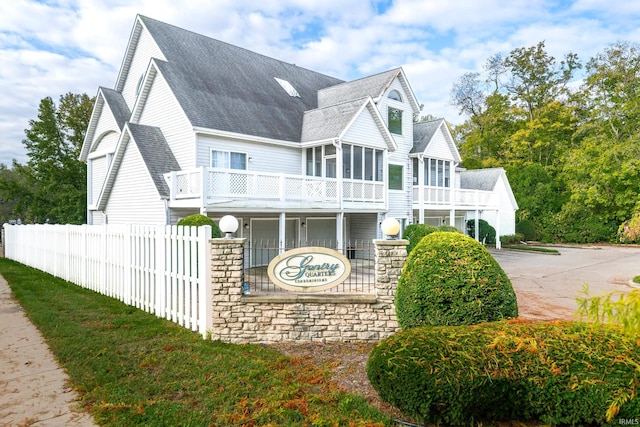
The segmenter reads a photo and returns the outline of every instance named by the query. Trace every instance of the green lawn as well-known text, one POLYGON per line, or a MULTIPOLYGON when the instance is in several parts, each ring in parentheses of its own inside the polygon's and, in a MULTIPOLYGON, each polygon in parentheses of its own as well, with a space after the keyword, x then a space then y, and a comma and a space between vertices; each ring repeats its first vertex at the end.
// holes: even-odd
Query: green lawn
POLYGON ((299 426, 352 426, 393 425, 392 420, 367 404, 363 397, 342 393, 328 379, 330 372, 291 358, 263 345, 235 345, 202 339, 200 335, 109 298, 6 259, 0 259, 0 273, 9 283, 17 299, 44 336, 58 360, 67 372, 84 405, 91 413, 98 424, 106 426, 240 426, 244 425, 299 426))

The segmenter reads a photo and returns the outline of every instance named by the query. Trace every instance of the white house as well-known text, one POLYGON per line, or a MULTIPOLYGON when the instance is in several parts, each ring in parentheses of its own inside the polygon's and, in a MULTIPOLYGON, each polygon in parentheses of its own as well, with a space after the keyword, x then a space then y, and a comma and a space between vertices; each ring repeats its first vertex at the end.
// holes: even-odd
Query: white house
POLYGON ((454 225, 462 229, 466 220, 477 217, 487 219, 502 235, 515 233, 514 216, 517 205, 503 170, 462 171, 459 154, 444 119, 414 124, 413 119, 419 112, 419 104, 401 67, 347 82, 142 16, 137 16, 114 89, 100 87, 80 157, 88 166, 88 224, 113 223, 175 224, 182 217, 199 212, 216 219, 231 213, 238 218, 241 225, 238 235, 254 239, 275 239, 302 242, 331 239, 342 249, 346 240, 380 238, 379 223, 388 216, 397 218, 403 226, 412 222, 454 225))

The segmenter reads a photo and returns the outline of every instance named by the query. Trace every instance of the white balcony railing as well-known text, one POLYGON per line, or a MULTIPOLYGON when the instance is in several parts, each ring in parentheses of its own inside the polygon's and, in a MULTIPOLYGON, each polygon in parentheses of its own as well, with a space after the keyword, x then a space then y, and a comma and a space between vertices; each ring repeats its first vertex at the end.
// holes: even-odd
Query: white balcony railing
POLYGON ((489 191, 475 190, 444 187, 418 186, 413 186, 413 205, 417 208, 429 206, 439 206, 458 209, 485 209, 494 207, 493 192, 489 191))
POLYGON ((326 178, 306 176, 234 170, 223 170, 204 167, 192 170, 172 172, 164 175, 171 190, 171 200, 179 200, 198 199, 206 203, 222 199, 243 200, 277 200, 287 202, 301 202, 340 203, 340 195, 343 202, 370 202, 379 206, 385 203, 385 187, 383 182, 377 182, 353 180, 343 180, 340 184, 336 178, 326 178))

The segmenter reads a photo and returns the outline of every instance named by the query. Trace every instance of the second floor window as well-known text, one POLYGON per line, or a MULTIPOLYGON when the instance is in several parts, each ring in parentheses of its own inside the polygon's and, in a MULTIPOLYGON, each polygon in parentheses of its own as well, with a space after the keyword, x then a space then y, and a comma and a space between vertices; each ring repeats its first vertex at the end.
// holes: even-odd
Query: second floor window
MULTIPOLYGON (((442 187, 451 187, 452 169, 452 163, 446 160, 442 160, 425 158, 424 161, 423 178, 424 176, 423 184, 427 186, 442 187)), ((419 185, 419 162, 417 158, 413 158, 412 165, 413 185, 419 185)))
POLYGON ((391 133, 399 135, 402 135, 402 110, 390 107, 388 109, 388 128, 391 133))
POLYGON ((382 150, 346 144, 343 144, 342 148, 343 158, 343 178, 348 179, 375 181, 383 181, 383 171, 384 163, 382 150))
POLYGON ((225 151, 211 150, 211 166, 214 168, 228 169, 247 170, 246 153, 241 153, 235 152, 225 151))
POLYGON ((389 164, 389 179, 388 186, 389 190, 403 190, 403 181, 404 169, 402 165, 394 164, 389 164))

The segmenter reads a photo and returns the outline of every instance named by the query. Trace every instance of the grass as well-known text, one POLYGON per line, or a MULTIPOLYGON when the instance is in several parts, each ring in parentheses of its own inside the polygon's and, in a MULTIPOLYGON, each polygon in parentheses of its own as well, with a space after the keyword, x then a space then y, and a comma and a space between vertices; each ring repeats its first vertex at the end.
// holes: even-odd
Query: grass
POLYGON ((308 426, 375 426, 392 425, 392 420, 367 404, 363 397, 344 393, 328 380, 329 371, 313 366, 301 359, 291 359, 264 345, 236 345, 201 339, 200 335, 115 300, 84 289, 47 274, 6 259, 0 259, 0 273, 8 282, 16 298, 42 333, 54 354, 69 376, 73 386, 80 396, 82 405, 91 413, 98 424, 105 426, 204 426, 208 425, 233 426, 308 426))
POLYGON ((560 252, 556 249, 541 247, 521 245, 503 245, 502 248, 507 249, 538 252, 561 255, 560 254, 560 252))

